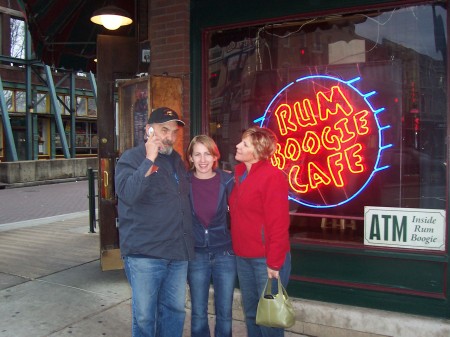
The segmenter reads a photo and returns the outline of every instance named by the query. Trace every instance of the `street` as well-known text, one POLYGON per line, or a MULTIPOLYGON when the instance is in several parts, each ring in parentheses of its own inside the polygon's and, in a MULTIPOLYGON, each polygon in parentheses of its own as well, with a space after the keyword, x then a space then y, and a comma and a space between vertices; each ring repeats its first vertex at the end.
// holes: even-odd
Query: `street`
POLYGON ((3 189, 0 190, 0 224, 7 224, 36 219, 40 219, 81 212, 88 212, 89 208, 88 192, 89 180, 81 180, 81 181, 62 183, 31 186, 3 189))

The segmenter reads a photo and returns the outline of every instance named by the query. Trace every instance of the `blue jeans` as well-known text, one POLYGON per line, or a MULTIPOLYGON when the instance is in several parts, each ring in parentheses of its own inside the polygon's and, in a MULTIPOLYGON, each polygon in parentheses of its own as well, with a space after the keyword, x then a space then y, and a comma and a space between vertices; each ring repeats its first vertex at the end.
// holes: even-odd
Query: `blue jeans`
MULTIPOLYGON (((256 313, 258 302, 266 284, 267 278, 267 266, 265 258, 248 258, 236 257, 237 263, 237 270, 243 305, 246 323, 248 337, 284 337, 284 329, 261 326, 256 324, 256 313)), ((283 286, 286 287, 288 283, 291 269, 291 255, 289 252, 286 256, 285 261, 279 273, 283 286)), ((272 291, 277 293, 277 281, 272 284, 272 291)))
POLYGON ((224 251, 219 253, 200 253, 196 252, 194 261, 189 261, 188 274, 188 281, 190 289, 192 309, 191 332, 191 337, 210 337, 210 331, 208 323, 208 303, 210 283, 212 278, 214 290, 214 297, 216 320, 214 337, 232 337, 232 308, 233 296, 236 280, 236 259, 233 251, 224 251))
POLYGON ((185 317, 185 307, 186 285, 187 270, 188 262, 144 257, 138 256, 124 256, 124 262, 125 272, 132 291, 132 337, 182 337, 185 317))

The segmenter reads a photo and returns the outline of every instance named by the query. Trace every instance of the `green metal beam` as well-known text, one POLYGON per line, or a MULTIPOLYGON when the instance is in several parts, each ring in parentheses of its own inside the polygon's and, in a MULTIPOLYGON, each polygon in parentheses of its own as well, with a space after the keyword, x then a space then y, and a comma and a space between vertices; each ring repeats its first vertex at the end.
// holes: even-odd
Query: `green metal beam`
POLYGON ((56 92, 54 84, 50 67, 46 64, 44 68, 45 69, 46 79, 49 91, 52 107, 53 108, 56 125, 60 138, 62 148, 64 156, 66 159, 70 158, 70 155, 66 137, 64 127, 62 122, 60 105, 58 103, 56 92))
MULTIPOLYGON (((35 143, 37 146, 37 140, 34 136, 38 131, 33 127, 38 124, 33 122, 33 114, 34 108, 32 104, 32 83, 31 68, 28 64, 25 69, 26 74, 26 78, 25 82, 26 86, 26 115, 25 119, 26 123, 26 160, 38 160, 38 154, 35 150, 35 143)), ((25 21, 25 55, 27 60, 31 59, 31 37, 28 29, 28 25, 25 21)))
POLYGON ((39 156, 39 141, 38 122, 38 118, 37 114, 32 113, 34 114, 31 114, 32 126, 32 142, 31 140, 32 145, 33 155, 33 160, 37 160, 39 159, 38 154, 39 156))
POLYGON ((76 156, 76 105, 75 86, 76 88, 75 73, 71 71, 70 76, 70 110, 69 108, 70 114, 71 131, 70 135, 71 153, 71 154, 74 159, 76 156))
POLYGON ((18 157, 11 127, 9 115, 6 104, 6 100, 4 94, 2 81, 0 75, 0 106, 2 114, 1 113, 3 123, 3 127, 5 131, 7 151, 7 156, 8 160, 14 161, 18 161, 18 157), (8 158, 9 155, 12 158, 8 158))

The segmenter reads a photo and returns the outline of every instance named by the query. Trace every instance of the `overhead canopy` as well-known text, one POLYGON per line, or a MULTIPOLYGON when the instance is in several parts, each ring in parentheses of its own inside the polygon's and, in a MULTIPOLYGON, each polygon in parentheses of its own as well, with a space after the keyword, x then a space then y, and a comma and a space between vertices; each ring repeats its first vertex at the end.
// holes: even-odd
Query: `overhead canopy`
POLYGON ((135 12, 135 1, 125 0, 111 2, 103 0, 99 1, 93 0, 19 0, 18 2, 26 16, 36 57, 44 63, 53 67, 96 72, 96 65, 94 61, 96 57, 96 43, 98 34, 128 36, 134 36, 135 24, 121 27, 115 31, 111 31, 90 21, 90 17, 94 11, 102 7, 113 4, 125 10, 133 17, 135 12))

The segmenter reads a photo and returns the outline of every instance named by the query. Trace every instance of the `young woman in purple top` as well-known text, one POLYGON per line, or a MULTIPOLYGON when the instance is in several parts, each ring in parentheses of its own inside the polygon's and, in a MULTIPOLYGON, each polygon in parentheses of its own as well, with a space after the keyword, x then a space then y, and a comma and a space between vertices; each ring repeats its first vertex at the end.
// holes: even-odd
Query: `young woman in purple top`
POLYGON ((198 135, 192 139, 187 151, 187 157, 190 166, 191 190, 190 196, 193 216, 193 229, 195 241, 195 260, 189 261, 188 270, 188 280, 192 305, 191 332, 191 337, 210 337, 210 331, 208 323, 208 300, 211 281, 213 285, 216 321, 214 335, 216 337, 232 337, 232 308, 233 296, 236 278, 236 262, 231 242, 231 235, 227 221, 228 205, 228 197, 234 184, 233 175, 218 168, 218 162, 220 154, 214 140, 205 135, 198 135))

